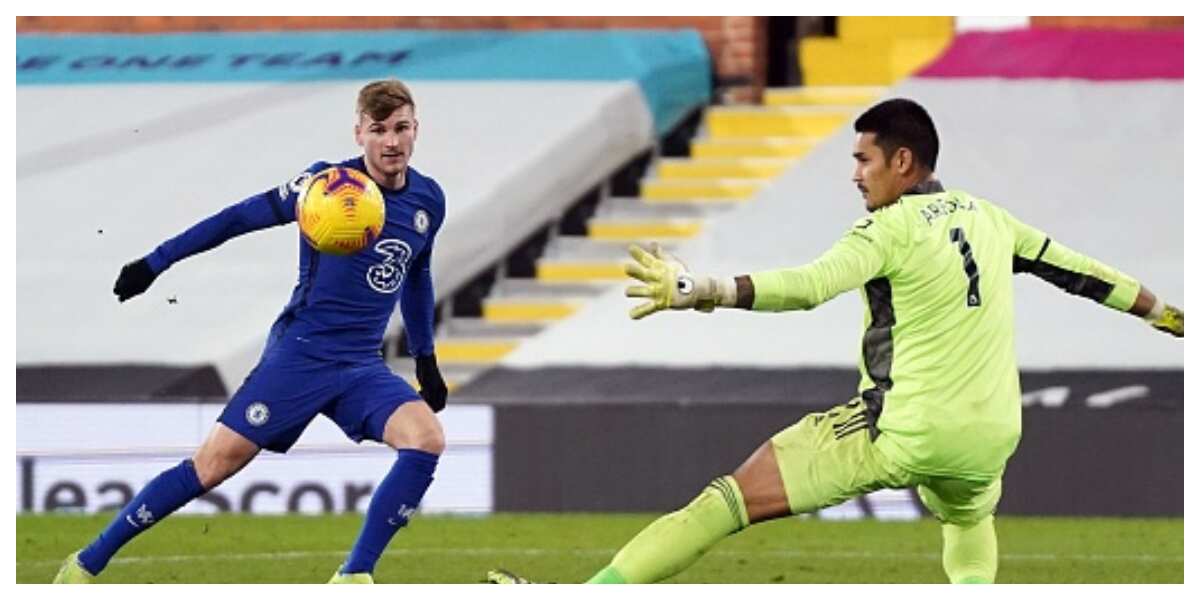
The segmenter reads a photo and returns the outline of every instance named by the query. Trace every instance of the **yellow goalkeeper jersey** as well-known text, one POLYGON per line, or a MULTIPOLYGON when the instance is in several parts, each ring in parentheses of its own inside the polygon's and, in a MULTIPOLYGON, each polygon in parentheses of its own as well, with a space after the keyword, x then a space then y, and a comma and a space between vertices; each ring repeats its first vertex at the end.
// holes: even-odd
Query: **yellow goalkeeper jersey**
POLYGON ((1021 430, 1020 391, 1013 339, 1013 273, 1030 272, 1066 290, 1123 311, 1131 308, 1141 286, 1134 279, 1051 240, 1046 234, 1019 221, 1002 208, 960 190, 944 190, 934 182, 933 193, 907 195, 857 221, 835 245, 816 260, 803 266, 751 274, 755 292, 754 311, 808 310, 850 289, 860 288, 866 306, 859 368, 862 376, 858 391, 869 409, 876 446, 892 460, 919 474, 988 480, 1000 474, 1018 442, 1021 430))

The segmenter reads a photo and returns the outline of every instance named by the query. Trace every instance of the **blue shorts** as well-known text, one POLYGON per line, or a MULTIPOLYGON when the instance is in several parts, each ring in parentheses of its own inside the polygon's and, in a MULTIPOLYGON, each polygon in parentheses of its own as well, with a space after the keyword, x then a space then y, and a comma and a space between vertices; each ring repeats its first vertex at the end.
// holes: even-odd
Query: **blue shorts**
POLYGON ((294 444, 308 425, 320 413, 333 420, 349 438, 357 442, 367 439, 383 442, 384 425, 399 405, 422 398, 409 384, 390 370, 381 359, 366 362, 344 363, 310 358, 277 342, 267 348, 258 364, 231 398, 218 420, 264 449, 284 453, 294 444))

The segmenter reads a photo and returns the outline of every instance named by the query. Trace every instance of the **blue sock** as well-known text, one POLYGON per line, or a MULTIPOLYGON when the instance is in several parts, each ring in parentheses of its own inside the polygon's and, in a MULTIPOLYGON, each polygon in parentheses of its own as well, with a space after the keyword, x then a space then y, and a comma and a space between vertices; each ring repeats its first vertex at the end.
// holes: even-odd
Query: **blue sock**
POLYGON ((205 492, 191 460, 187 459, 175 466, 164 471, 146 485, 89 546, 79 553, 79 563, 90 573, 94 575, 101 573, 115 553, 130 540, 190 501, 205 492))
POLYGON ((371 573, 386 546, 397 531, 407 523, 410 516, 414 513, 431 482, 439 457, 434 454, 414 449, 401 449, 393 466, 372 495, 361 532, 341 570, 342 573, 371 573))

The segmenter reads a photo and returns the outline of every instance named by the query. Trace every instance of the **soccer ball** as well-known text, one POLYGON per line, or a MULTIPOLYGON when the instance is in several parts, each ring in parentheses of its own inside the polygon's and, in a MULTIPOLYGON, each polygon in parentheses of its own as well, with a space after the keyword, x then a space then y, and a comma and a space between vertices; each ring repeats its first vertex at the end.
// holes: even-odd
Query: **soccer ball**
POLYGON ((307 242, 319 252, 341 255, 353 254, 368 246, 380 236, 385 220, 385 201, 379 188, 366 174, 354 169, 343 167, 329 167, 312 176, 300 191, 296 207, 296 216, 300 231, 307 242))

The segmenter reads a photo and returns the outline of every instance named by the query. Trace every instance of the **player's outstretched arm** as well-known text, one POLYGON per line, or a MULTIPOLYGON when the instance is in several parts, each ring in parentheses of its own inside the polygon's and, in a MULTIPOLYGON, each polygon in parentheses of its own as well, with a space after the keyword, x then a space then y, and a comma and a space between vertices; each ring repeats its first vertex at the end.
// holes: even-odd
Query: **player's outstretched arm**
POLYGON ((772 312, 811 309, 846 291, 859 287, 880 273, 886 262, 886 253, 879 249, 888 245, 892 237, 866 219, 854 227, 837 243, 814 261, 799 267, 766 271, 726 278, 695 275, 677 258, 666 252, 655 242, 649 251, 633 245, 629 250, 636 263, 625 263, 625 272, 640 283, 626 287, 625 296, 649 300, 631 309, 630 316, 635 320, 665 309, 711 311, 718 307, 723 307, 772 312))
POLYGON ((738 307, 763 312, 810 310, 848 291, 860 288, 871 280, 890 272, 896 262, 901 262, 908 243, 907 238, 909 230, 900 212, 889 215, 876 214, 856 221, 835 244, 811 262, 797 267, 760 271, 737 277, 738 307))
POLYGON ((1155 328, 1178 337, 1183 337, 1183 310, 1165 303, 1132 277, 1097 260, 1057 242, 1044 233, 1005 213, 1014 233, 1013 272, 1033 274, 1070 294, 1085 297, 1114 309, 1142 317, 1155 328))
POLYGON ((146 291, 157 276, 175 263, 188 257, 211 249, 234 237, 250 232, 294 221, 294 198, 283 197, 276 189, 256 195, 230 206, 192 226, 180 234, 162 243, 150 254, 126 264, 120 271, 113 290, 119 301, 123 302, 146 291))

